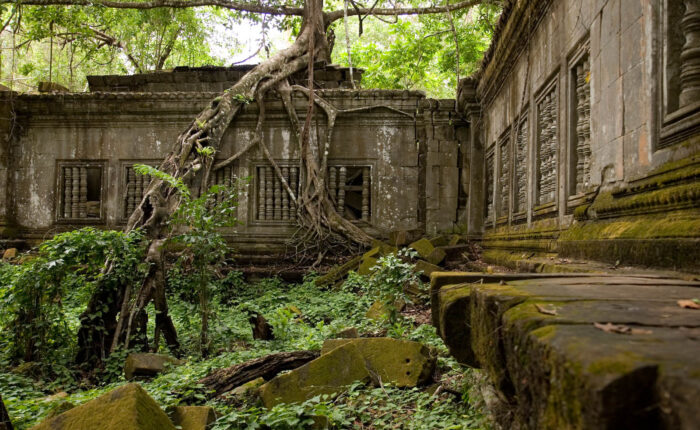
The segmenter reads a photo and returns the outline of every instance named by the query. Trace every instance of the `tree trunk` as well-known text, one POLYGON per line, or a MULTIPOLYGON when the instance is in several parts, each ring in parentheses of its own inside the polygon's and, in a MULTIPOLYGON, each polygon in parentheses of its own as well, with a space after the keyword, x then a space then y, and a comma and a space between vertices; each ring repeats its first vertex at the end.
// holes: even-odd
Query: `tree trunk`
MULTIPOLYGON (((209 187, 209 175, 214 169, 223 167, 221 162, 214 167, 212 159, 204 155, 201 149, 210 148, 218 151, 225 131, 244 105, 254 100, 258 103, 260 114, 255 138, 244 150, 259 146, 298 208, 298 218, 303 229, 309 232, 305 241, 322 250, 324 241, 347 242, 369 245, 371 238, 356 226, 338 215, 328 192, 325 180, 327 146, 337 112, 320 102, 314 95, 312 77, 314 61, 328 61, 330 54, 325 32, 328 23, 322 11, 322 0, 305 0, 305 11, 299 36, 293 44, 252 69, 231 87, 213 100, 192 122, 178 138, 171 152, 158 169, 182 180, 197 197, 209 187), (282 97, 299 145, 303 168, 307 173, 304 193, 295 197, 261 137, 265 93, 276 88, 282 97), (294 87, 307 96, 310 104, 305 126, 301 128, 291 102, 292 89, 287 82, 288 77, 309 66, 310 84, 308 92, 294 87), (311 149, 310 128, 314 103, 324 108, 330 129, 315 151, 311 149), (317 156, 323 157, 319 163, 317 156)), ((178 192, 161 180, 153 178, 146 190, 144 197, 128 220, 126 232, 140 227, 149 241, 148 259, 152 266, 138 296, 142 298, 129 305, 130 295, 125 293, 127 286, 112 287, 101 281, 81 318, 77 362, 92 366, 102 361, 119 343, 126 331, 125 342, 128 346, 130 324, 123 323, 128 316, 121 309, 131 309, 130 315, 134 315, 143 310, 150 300, 154 301, 157 311, 156 324, 174 353, 179 349, 175 328, 167 312, 165 276, 161 246, 169 234, 166 223, 179 206, 180 198, 178 192), (100 312, 105 303, 109 308, 107 312, 100 312)))
POLYGON ((213 391, 210 397, 217 397, 245 383, 260 377, 269 380, 281 372, 287 370, 293 370, 315 359, 320 355, 319 351, 296 351, 288 352, 276 353, 252 360, 226 368, 217 370, 200 380, 199 383, 204 385, 208 391, 213 391))

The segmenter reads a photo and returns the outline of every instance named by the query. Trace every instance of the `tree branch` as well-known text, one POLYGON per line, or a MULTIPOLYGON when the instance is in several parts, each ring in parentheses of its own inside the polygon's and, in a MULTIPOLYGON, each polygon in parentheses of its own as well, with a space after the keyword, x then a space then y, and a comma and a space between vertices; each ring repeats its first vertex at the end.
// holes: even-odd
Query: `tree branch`
MULTIPOLYGON (((370 9, 364 8, 360 8, 348 11, 348 16, 368 15, 377 16, 421 15, 426 14, 436 14, 468 8, 481 4, 484 0, 466 0, 447 6, 442 6, 419 7, 411 8, 374 8, 370 9)), ((344 18, 344 10, 338 10, 326 13, 326 19, 328 23, 344 18)))
MULTIPOLYGON (((161 0, 139 1, 95 0, 21 0, 22 5, 37 6, 99 6, 118 9, 144 9, 167 8, 185 8, 209 6, 215 6, 228 9, 261 14, 295 16, 303 16, 304 12, 303 8, 290 7, 286 6, 270 6, 257 3, 245 3, 226 0, 161 0)), ((0 0, 0 4, 15 4, 19 0, 0 0)))

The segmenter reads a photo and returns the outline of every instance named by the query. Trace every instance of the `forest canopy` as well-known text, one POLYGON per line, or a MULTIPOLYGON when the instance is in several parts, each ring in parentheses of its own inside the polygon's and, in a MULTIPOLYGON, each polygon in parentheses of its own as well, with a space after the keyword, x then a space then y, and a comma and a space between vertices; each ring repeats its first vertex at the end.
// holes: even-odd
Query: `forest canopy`
MULTIPOLYGON (((298 16, 261 14, 210 6, 185 8, 121 9, 97 6, 37 6, 8 3, 0 5, 2 31, 0 35, 0 84, 21 91, 33 91, 40 81, 56 82, 74 91, 86 91, 86 76, 98 74, 126 74, 171 69, 178 66, 227 66, 239 63, 259 63, 292 42, 298 32, 301 20, 298 16)), ((489 42, 499 10, 499 1, 469 8, 454 10, 447 19, 446 13, 409 16, 363 17, 362 22, 350 13, 346 23, 343 19, 334 21, 330 28, 336 36, 331 60, 335 63, 348 67, 348 54, 353 67, 364 69, 363 87, 389 89, 423 89, 430 97, 443 98, 454 97, 458 75, 463 77, 473 72, 489 42)), ((343 2, 327 2, 328 8, 343 10, 343 2)))

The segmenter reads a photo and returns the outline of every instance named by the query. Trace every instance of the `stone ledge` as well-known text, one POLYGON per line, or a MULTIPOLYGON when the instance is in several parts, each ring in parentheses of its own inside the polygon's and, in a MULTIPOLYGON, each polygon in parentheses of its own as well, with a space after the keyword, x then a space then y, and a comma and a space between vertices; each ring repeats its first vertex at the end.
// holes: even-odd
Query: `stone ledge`
POLYGON ((653 276, 560 275, 445 273, 437 273, 432 276, 431 296, 434 322, 453 355, 464 364, 483 368, 491 381, 507 400, 513 412, 504 426, 538 429, 574 428, 693 428, 700 420, 700 412, 695 404, 700 392, 700 311, 680 308, 676 301, 700 296, 700 283, 653 276), (642 330, 637 334, 623 334, 599 330, 592 323, 612 323, 642 330))

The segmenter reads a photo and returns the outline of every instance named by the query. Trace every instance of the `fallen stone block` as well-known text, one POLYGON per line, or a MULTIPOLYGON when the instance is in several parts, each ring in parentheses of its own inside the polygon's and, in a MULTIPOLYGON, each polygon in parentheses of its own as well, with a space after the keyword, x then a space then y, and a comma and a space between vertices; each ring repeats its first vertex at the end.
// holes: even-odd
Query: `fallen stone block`
POLYGON ((246 396, 250 394, 256 390, 261 386, 265 384, 265 379, 261 377, 255 379, 247 382, 237 387, 230 391, 229 395, 227 397, 233 396, 234 397, 242 397, 246 396))
POLYGON ((115 389, 84 404, 73 408, 57 416, 46 420, 32 428, 32 430, 152 430, 175 430, 175 427, 165 413, 140 385, 133 383, 115 389))
POLYGON ((429 277, 432 273, 436 272, 440 272, 444 270, 444 269, 434 264, 428 262, 424 260, 418 260, 415 265, 415 272, 421 271, 424 276, 429 277))
POLYGON ((361 338, 357 339, 329 339, 324 342, 321 355, 333 353, 336 349, 352 345, 356 346, 375 381, 383 383, 390 383, 398 387, 412 387, 424 384, 431 379, 435 366, 435 359, 427 347, 418 342, 388 338, 361 338))
POLYGON ((124 367, 124 372, 126 380, 130 380, 136 377, 152 377, 165 371, 167 365, 179 365, 183 363, 182 361, 170 356, 162 354, 146 353, 132 353, 127 356, 124 367))
POLYGON ((408 232, 404 230, 398 231, 393 231, 389 233, 389 243, 394 246, 403 246, 409 243, 408 232))
POLYGON ((335 335, 336 338, 359 338, 359 333, 356 327, 350 327, 342 330, 335 335))
POLYGON ((179 406, 172 408, 169 414, 173 424, 181 430, 206 430, 208 426, 216 420, 216 414, 213 408, 206 406, 179 406))
POLYGON ((429 240, 434 247, 445 246, 449 245, 450 238, 447 238, 449 237, 443 235, 439 235, 430 239, 429 240))
MULTIPOLYGON (((389 307, 384 301, 378 300, 373 303, 370 308, 365 315, 368 319, 379 321, 385 320, 389 318, 392 311, 389 307)), ((394 306, 397 312, 401 312, 404 308, 406 304, 403 300, 397 300, 394 302, 394 306)))
POLYGON ((424 258, 430 263, 436 265, 440 264, 444 259, 445 259, 446 255, 445 251, 441 248, 435 248, 429 255, 424 258))
POLYGON ((17 249, 15 248, 10 248, 5 250, 3 254, 2 259, 6 261, 9 260, 16 258, 17 254, 17 249))
POLYGON ((464 260, 466 259, 464 255, 469 253, 470 250, 470 246, 466 244, 456 244, 440 247, 445 253, 445 262, 452 262, 464 260))
POLYGON ((281 403, 291 403, 302 402, 318 395, 334 393, 346 386, 358 380, 370 380, 370 374, 364 363, 364 359, 356 346, 351 344, 336 349, 288 373, 279 375, 260 387, 260 396, 264 405, 269 408, 281 403))
POLYGON ((413 249, 417 252, 420 257, 427 259, 434 250, 435 248, 433 244, 428 239, 424 238, 410 244, 408 247, 413 249))
POLYGON ((373 272, 372 268, 376 266, 378 261, 378 259, 370 257, 365 257, 367 258, 363 258, 358 270, 358 274, 365 276, 369 275, 373 272))

